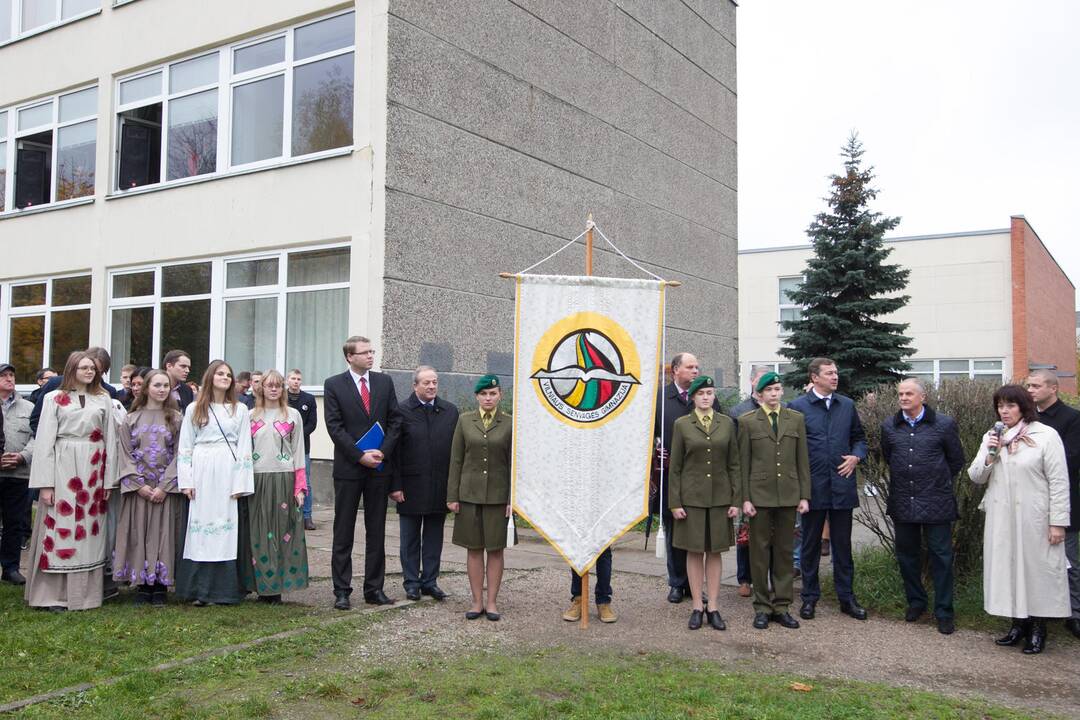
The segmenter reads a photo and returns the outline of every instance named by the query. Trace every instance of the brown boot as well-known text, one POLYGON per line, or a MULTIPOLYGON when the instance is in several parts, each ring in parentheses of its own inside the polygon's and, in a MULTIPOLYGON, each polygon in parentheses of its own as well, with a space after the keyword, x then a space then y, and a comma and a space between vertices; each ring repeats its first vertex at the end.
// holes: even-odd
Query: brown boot
POLYGON ((610 603, 597 604, 598 615, 601 622, 608 623, 613 623, 617 621, 618 617, 614 610, 612 608, 610 603))
POLYGON ((580 621, 582 610, 582 601, 580 596, 574 596, 570 607, 564 612, 562 616, 565 621, 571 622, 580 621))

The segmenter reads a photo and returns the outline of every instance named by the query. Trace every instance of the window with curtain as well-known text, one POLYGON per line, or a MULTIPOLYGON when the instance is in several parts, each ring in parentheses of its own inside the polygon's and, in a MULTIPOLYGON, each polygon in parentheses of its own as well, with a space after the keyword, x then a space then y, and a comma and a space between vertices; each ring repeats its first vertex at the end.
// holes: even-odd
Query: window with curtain
POLYGON ((32 385, 37 369, 48 366, 61 372, 69 354, 74 351, 85 349, 89 344, 91 278, 88 274, 17 282, 6 286, 2 303, 7 344, 3 355, 16 367, 16 383, 20 385, 32 385))

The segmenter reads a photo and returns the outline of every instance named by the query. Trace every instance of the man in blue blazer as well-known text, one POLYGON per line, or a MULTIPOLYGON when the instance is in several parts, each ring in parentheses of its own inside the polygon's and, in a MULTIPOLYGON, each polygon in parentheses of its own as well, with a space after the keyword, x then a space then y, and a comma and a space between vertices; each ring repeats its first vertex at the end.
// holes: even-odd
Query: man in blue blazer
POLYGON ((852 400, 836 392, 839 380, 838 367, 832 359, 818 357, 809 363, 810 390, 790 403, 789 407, 805 415, 812 486, 809 512, 802 516, 801 565, 802 585, 800 617, 812 620, 820 594, 819 569, 822 534, 826 519, 830 526, 834 585, 842 612, 856 619, 865 620, 868 612, 858 604, 852 589, 853 569, 851 538, 853 509, 860 504, 856 484, 856 465, 866 457, 867 449, 864 431, 852 400))

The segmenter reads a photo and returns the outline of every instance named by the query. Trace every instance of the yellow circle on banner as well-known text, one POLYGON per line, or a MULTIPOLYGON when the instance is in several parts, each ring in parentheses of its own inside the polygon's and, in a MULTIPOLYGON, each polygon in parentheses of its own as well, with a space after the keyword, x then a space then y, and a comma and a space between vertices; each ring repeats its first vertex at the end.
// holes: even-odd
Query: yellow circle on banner
POLYGON ((543 335, 535 347, 531 368, 530 378, 541 404, 559 421, 570 426, 587 429, 599 427, 616 417, 631 401, 640 386, 641 365, 635 342, 619 324, 607 316, 593 312, 579 312, 554 323, 543 335))

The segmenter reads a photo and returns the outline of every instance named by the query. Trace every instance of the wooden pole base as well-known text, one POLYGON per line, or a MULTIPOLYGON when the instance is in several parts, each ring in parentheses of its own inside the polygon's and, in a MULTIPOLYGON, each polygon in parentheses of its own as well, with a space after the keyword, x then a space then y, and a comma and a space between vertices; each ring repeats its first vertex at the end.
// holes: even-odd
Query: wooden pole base
POLYGON ((581 575, 581 587, 582 593, 580 597, 581 601, 581 629, 584 630, 588 629, 589 606, 589 572, 587 571, 581 575))

